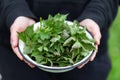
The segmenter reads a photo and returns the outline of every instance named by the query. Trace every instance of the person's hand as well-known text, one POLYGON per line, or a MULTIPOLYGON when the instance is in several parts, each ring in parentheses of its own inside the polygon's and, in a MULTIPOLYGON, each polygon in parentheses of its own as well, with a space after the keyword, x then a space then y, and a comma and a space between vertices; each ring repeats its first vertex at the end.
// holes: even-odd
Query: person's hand
POLYGON ((90 61, 93 61, 95 57, 98 50, 98 46, 100 43, 101 36, 100 29, 97 23, 94 21, 90 19, 86 19, 82 21, 81 20, 80 25, 85 26, 86 26, 87 29, 92 35, 95 40, 96 49, 90 59, 91 60, 89 60, 85 63, 82 65, 78 66, 79 70, 81 68, 90 61))
POLYGON ((29 63, 25 60, 24 59, 20 53, 19 54, 18 47, 18 36, 17 32, 23 32, 27 27, 28 26, 33 24, 36 22, 32 19, 27 17, 21 16, 19 17, 17 17, 14 22, 10 28, 10 32, 11 32, 10 38, 11 46, 14 52, 18 57, 20 60, 25 61, 25 63, 27 63, 30 67, 34 67, 35 66, 29 63))

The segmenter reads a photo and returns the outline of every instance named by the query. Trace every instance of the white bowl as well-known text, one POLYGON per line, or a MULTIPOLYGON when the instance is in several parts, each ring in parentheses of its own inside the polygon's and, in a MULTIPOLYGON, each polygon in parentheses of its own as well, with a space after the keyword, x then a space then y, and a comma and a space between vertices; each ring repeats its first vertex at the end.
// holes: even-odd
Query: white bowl
MULTIPOLYGON (((26 60, 32 64, 45 71, 55 73, 59 73, 69 71, 80 65, 81 65, 87 62, 92 55, 93 53, 93 51, 90 51, 89 54, 80 61, 78 62, 73 65, 62 67, 54 67, 43 65, 40 64, 31 59, 28 55, 23 53, 23 49, 25 45, 23 41, 19 39, 19 42, 18 47, 21 54, 24 58, 26 60)), ((35 24, 34 25, 34 30, 36 30, 40 23, 39 22, 35 24)), ((86 32, 88 37, 91 38, 92 38, 91 34, 88 32, 86 32)), ((73 22, 67 21, 66 21, 70 26, 72 23, 73 22)))

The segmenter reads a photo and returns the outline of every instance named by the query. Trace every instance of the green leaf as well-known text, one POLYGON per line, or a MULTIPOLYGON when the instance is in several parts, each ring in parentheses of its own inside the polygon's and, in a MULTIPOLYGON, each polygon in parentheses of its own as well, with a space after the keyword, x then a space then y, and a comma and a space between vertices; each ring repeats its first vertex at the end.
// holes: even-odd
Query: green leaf
POLYGON ((53 66, 53 63, 51 59, 47 58, 48 62, 50 62, 50 66, 53 66))
POLYGON ((76 34, 77 33, 75 29, 74 27, 73 29, 72 25, 70 28, 69 26, 70 30, 72 36, 76 34))
POLYGON ((57 37, 53 37, 50 41, 54 43, 58 41, 59 39, 60 41, 61 36, 58 35, 57 37))
POLYGON ((78 48, 82 47, 81 43, 77 40, 73 45, 72 48, 78 48))
POLYGON ((91 51, 96 49, 96 48, 94 44, 88 44, 82 43, 83 47, 82 45, 83 50, 87 51, 91 51))
POLYGON ((28 54, 29 54, 33 51, 32 50, 30 47, 26 46, 25 46, 23 50, 23 53, 28 54))
POLYGON ((48 52, 48 48, 46 47, 44 47, 44 50, 48 52))
POLYGON ((82 50, 81 55, 85 57, 86 56, 90 53, 89 52, 83 51, 82 50))
POLYGON ((28 37, 32 38, 33 33, 34 33, 33 29, 33 25, 30 26, 29 25, 25 31, 28 37))
POLYGON ((40 63, 40 62, 44 60, 44 58, 41 53, 36 50, 35 49, 32 53, 31 57, 34 57, 36 62, 40 63))
POLYGON ((44 31, 44 30, 40 32, 39 33, 41 40, 49 39, 50 37, 49 33, 44 31))
POLYGON ((70 64, 74 64, 74 61, 70 58, 69 57, 69 62, 70 64))
POLYGON ((58 52, 54 52, 52 53, 56 56, 60 56, 60 53, 58 52))
POLYGON ((26 42, 26 36, 24 32, 19 33, 18 31, 18 35, 19 39, 20 39, 24 42, 26 42))
POLYGON ((66 46, 72 42, 70 41, 74 41, 77 40, 73 37, 71 37, 67 39, 63 44, 63 46, 66 46))
POLYGON ((43 50, 43 46, 39 46, 41 47, 38 47, 38 49, 41 53, 43 50))
POLYGON ((65 39, 66 39, 70 36, 68 31, 67 30, 63 30, 62 35, 61 36, 65 39))

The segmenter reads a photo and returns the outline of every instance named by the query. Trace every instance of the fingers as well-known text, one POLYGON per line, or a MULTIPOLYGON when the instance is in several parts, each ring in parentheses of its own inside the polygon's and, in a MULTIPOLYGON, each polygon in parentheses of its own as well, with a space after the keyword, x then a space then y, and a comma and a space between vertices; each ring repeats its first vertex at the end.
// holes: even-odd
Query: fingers
POLYGON ((90 26, 87 27, 88 31, 92 34, 95 41, 95 44, 98 45, 100 44, 101 35, 99 27, 96 25, 97 26, 93 26, 89 27, 90 26))
POLYGON ((29 66, 32 68, 36 67, 35 66, 24 59, 24 62, 29 66))
POLYGON ((10 39, 11 37, 10 41, 11 39, 10 43, 11 41, 11 46, 14 52, 15 54, 16 52, 17 57, 21 60, 23 60, 23 58, 19 52, 18 47, 18 40, 17 33, 14 31, 11 32, 11 36, 10 39))
POLYGON ((90 60, 87 61, 83 64, 77 67, 79 69, 80 69, 86 65, 89 61, 90 60))
POLYGON ((19 52, 18 48, 16 47, 12 47, 13 50, 16 54, 18 58, 22 61, 23 61, 23 58, 19 52))
POLYGON ((90 59, 90 60, 87 61, 83 64, 79 66, 78 65, 78 69, 80 69, 86 65, 89 61, 93 61, 97 53, 98 49, 98 45, 96 45, 96 49, 90 59))
POLYGON ((97 46, 98 44, 99 46, 101 37, 100 29, 97 23, 94 21, 90 19, 86 19, 82 21, 81 20, 80 25, 85 26, 86 26, 87 30, 92 34, 95 40, 97 46))
POLYGON ((98 45, 96 45, 96 49, 90 59, 90 60, 87 61, 83 64, 77 67, 79 69, 80 69, 86 65, 89 61, 93 61, 97 53, 98 49, 98 45))
POLYGON ((89 60, 85 63, 77 67, 79 68, 79 69, 83 67, 83 65, 84 67, 86 63, 87 65, 88 61, 93 61, 97 53, 98 49, 98 45, 100 45, 100 41, 101 37, 100 29, 97 23, 94 21, 90 19, 85 19, 79 23, 81 24, 79 25, 86 26, 87 30, 91 33, 95 41, 96 49, 90 59, 91 60, 89 60))
POLYGON ((98 49, 98 45, 96 45, 96 49, 90 59, 90 61, 93 61, 96 56, 98 49))
POLYGON ((96 45, 100 45, 101 34, 99 28, 95 28, 91 31, 90 31, 92 34, 94 38, 95 42, 96 45))
POLYGON ((20 60, 24 61, 26 63, 32 68, 35 66, 31 64, 24 60, 24 59, 20 53, 18 49, 18 36, 17 32, 22 32, 30 25, 34 24, 36 22, 34 20, 27 17, 21 16, 17 18, 16 19, 12 25, 10 29, 11 34, 10 38, 11 46, 14 52, 20 60))

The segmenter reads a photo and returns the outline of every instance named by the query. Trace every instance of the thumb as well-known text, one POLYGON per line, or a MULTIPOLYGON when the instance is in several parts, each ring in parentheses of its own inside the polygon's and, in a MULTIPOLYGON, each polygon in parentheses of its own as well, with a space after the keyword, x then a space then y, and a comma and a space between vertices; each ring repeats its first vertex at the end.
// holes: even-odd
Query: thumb
POLYGON ((19 52, 18 47, 18 41, 17 32, 13 31, 11 33, 11 40, 10 38, 11 42, 11 45, 14 52, 18 57, 20 60, 23 60, 23 58, 19 52))
POLYGON ((11 42, 10 40, 11 44, 11 45, 13 48, 17 46, 18 42, 18 38, 17 35, 18 37, 17 32, 13 31, 11 33, 11 38, 10 36, 11 40, 10 38, 11 42))

